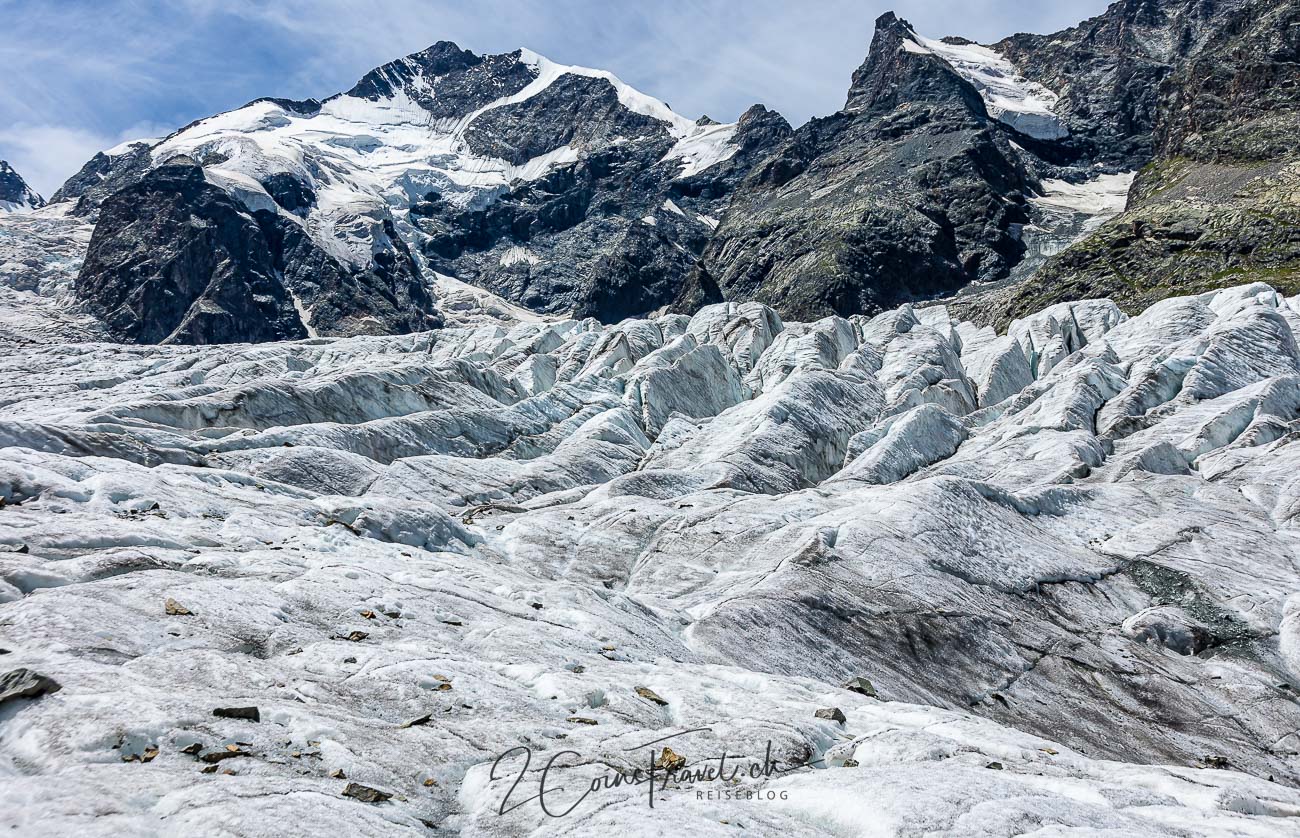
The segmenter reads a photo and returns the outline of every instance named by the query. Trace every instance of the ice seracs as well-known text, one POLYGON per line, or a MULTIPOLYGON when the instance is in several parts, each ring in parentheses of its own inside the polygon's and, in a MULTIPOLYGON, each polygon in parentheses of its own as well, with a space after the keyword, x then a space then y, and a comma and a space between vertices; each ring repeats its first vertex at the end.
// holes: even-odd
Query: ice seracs
POLYGON ((1006 336, 955 321, 940 307, 790 323, 756 302, 606 325, 587 319, 537 317, 441 277, 448 298, 465 301, 462 319, 437 332, 213 347, 19 343, 0 356, 0 671, 24 669, 58 681, 59 692, 7 703, 0 738, 0 823, 32 836, 221 828, 254 835, 285 821, 301 832, 514 834, 556 827, 534 804, 499 814, 522 760, 496 759, 521 744, 535 751, 520 788, 535 788, 544 761, 566 749, 549 779, 572 790, 647 753, 627 748, 664 738, 692 763, 721 754, 813 766, 745 783, 774 798, 736 812, 690 783, 662 790, 649 814, 643 788, 621 786, 574 809, 565 834, 636 832, 653 816, 689 833, 736 819, 755 835, 836 835, 883 823, 1012 838, 1030 821, 1045 828, 1155 835, 1291 835, 1300 812, 1294 538, 1300 441, 1300 303, 1260 284, 1166 301, 1130 318, 1107 300, 1062 304, 1015 322, 1006 336), (343 795, 350 781, 392 796, 378 805, 343 795), (260 722, 212 715, 230 706, 258 706, 260 722), (872 680, 876 699, 842 688, 854 676, 872 680))

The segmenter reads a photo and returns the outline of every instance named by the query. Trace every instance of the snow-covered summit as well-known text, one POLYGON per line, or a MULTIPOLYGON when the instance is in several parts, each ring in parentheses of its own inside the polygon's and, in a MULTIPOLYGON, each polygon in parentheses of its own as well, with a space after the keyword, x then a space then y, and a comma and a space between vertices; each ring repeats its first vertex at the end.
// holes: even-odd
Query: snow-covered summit
POLYGON ((359 216, 388 209, 400 213, 431 191, 460 208, 481 208, 515 181, 533 181, 601 146, 632 140, 646 133, 662 132, 676 143, 663 158, 680 158, 686 171, 693 172, 727 158, 736 150, 727 144, 735 125, 700 126, 606 71, 557 63, 527 49, 499 56, 487 56, 471 70, 491 65, 472 79, 452 78, 466 73, 459 68, 432 77, 426 70, 418 78, 369 96, 357 89, 311 104, 267 99, 196 122, 152 147, 154 166, 183 154, 201 163, 210 177, 252 207, 273 209, 277 203, 262 182, 276 174, 295 176, 315 192, 317 201, 302 220, 325 241, 337 240, 334 255, 358 261, 369 257, 364 236, 339 235, 359 216), (502 137, 491 117, 508 110, 516 123, 522 108, 561 82, 579 77, 610 87, 617 103, 562 125, 563 116, 547 115, 543 125, 515 127, 516 132, 531 129, 549 136, 539 145, 502 137), (614 109, 640 115, 651 123, 634 130, 612 118, 614 109), (482 89, 496 89, 502 94, 480 104, 482 89), (600 129, 601 118, 617 123, 608 131, 600 129))
POLYGON ((39 208, 44 205, 44 200, 32 189, 27 184, 8 162, 0 159, 0 212, 29 212, 39 208))
MULTIPOLYGON (((156 142, 136 141, 97 155, 55 198, 76 201, 79 213, 92 214, 106 199, 176 162, 199 167, 204 182, 231 197, 266 234, 269 282, 293 286, 270 296, 298 302, 275 305, 278 335, 333 333, 394 330, 393 317, 342 316, 359 292, 318 280, 322 260, 337 277, 380 275, 382 286, 394 275, 435 290, 434 275, 455 276, 515 302, 553 314, 574 311, 613 320, 669 304, 676 286, 655 287, 641 276, 685 276, 721 209, 728 187, 704 183, 710 178, 736 182, 761 151, 751 138, 748 158, 738 162, 740 125, 689 119, 606 71, 558 63, 527 49, 482 57, 445 41, 369 72, 349 91, 318 100, 263 99, 198 121, 156 142), (686 210, 651 237, 633 230, 642 254, 629 264, 616 255, 629 249, 622 236, 668 200, 686 210), (632 283, 643 293, 605 296, 632 283), (523 248, 532 258, 511 258, 523 248)), ((122 306, 138 276, 119 276, 117 266, 134 260, 123 258, 87 262, 97 281, 83 284, 91 306, 107 317, 122 306)), ((202 341, 192 329, 174 331, 195 314, 229 307, 185 299, 191 310, 170 312, 157 334, 202 341)), ((112 250, 145 254, 125 224, 118 223, 112 250)), ((116 332, 122 339, 138 339, 146 314, 134 312, 116 332)), ((174 226, 193 212, 153 203, 161 224, 174 226)), ((212 203, 212 193, 191 185, 189 198, 212 203)), ((152 231, 161 240, 174 240, 183 230, 152 231)), ((770 119, 751 119, 755 130, 771 132, 770 119)), ((228 323, 222 333, 255 337, 228 323)), ((206 287, 210 279, 194 276, 187 287, 206 287)), ((115 213, 119 223, 129 219, 126 206, 115 213)))

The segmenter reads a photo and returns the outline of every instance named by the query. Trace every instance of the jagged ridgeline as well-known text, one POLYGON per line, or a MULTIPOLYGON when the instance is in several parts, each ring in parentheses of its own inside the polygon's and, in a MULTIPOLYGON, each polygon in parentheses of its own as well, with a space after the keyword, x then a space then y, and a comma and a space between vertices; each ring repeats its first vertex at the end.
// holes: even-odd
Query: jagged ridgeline
POLYGON ((1015 35, 988 47, 959 38, 928 39, 891 13, 883 16, 841 111, 793 130, 781 116, 757 104, 731 125, 684 117, 604 71, 560 65, 526 50, 483 57, 446 42, 374 69, 349 91, 321 100, 262 99, 189 126, 163 139, 130 143, 96 155, 51 201, 68 229, 94 224, 93 236, 69 295, 113 340, 196 343, 422 331, 447 322, 447 290, 473 286, 533 312, 614 321, 666 310, 689 314, 716 301, 759 301, 798 319, 876 312, 899 304, 957 295, 956 310, 979 321, 1001 323, 1062 300, 1109 296, 1133 313, 1156 299, 1259 279, 1293 291, 1300 262, 1297 145, 1297 1, 1121 0, 1097 17, 1053 35, 1015 35))
POLYGON ((605 72, 559 65, 527 51, 483 57, 443 42, 370 72, 350 91, 321 101, 259 100, 234 111, 199 121, 160 141, 128 144, 95 158, 54 197, 96 226, 89 253, 76 282, 76 295, 118 338, 131 341, 195 343, 417 331, 442 323, 437 288, 448 278, 478 286, 536 311, 617 320, 671 304, 726 207, 726 198, 750 167, 791 130, 779 115, 755 106, 733 125, 685 118, 605 72))

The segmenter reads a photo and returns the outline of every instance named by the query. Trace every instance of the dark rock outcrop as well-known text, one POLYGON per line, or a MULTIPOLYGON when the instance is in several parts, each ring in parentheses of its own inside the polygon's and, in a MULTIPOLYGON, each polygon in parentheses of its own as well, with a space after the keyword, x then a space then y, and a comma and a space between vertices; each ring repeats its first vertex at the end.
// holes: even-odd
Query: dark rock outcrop
POLYGON ((1133 313, 1164 297, 1200 292, 1256 280, 1267 282, 1285 293, 1300 293, 1300 134, 1300 3, 1263 0, 1211 3, 1186 0, 1116 3, 1099 22, 1099 30, 1116 30, 1135 13, 1146 27, 1145 42, 1169 44, 1168 65, 1158 85, 1147 85, 1142 92, 1149 117, 1129 137, 1151 156, 1134 179, 1127 211, 1053 259, 1015 291, 999 316, 1000 323, 1059 301, 1106 296, 1133 313))
POLYGON ((1300 3, 1256 0, 1243 3, 1225 3, 1203 19, 1203 42, 1198 50, 1189 54, 1162 86, 1159 116, 1154 130, 1158 159, 1188 158, 1195 161, 1248 163, 1280 160, 1300 156, 1300 3))
POLYGON ((483 156, 499 158, 518 165, 569 144, 577 144, 583 147, 599 147, 627 137, 662 144, 664 152, 672 145, 666 123, 628 109, 620 103, 615 87, 607 79, 565 74, 538 93, 521 102, 494 107, 470 123, 465 138, 471 150, 483 156))
POLYGON ((276 276, 265 235, 253 218, 224 191, 205 182, 202 168, 178 162, 155 169, 140 181, 112 195, 100 206, 100 219, 76 285, 77 294, 120 340, 144 343, 210 343, 293 339, 307 336, 287 291, 276 276))
POLYGON ((20 175, 6 161, 0 160, 0 205, 8 204, 21 209, 35 209, 44 205, 44 200, 30 188, 20 175))
POLYGON ((954 290, 973 280, 1000 278, 1019 258, 1022 247, 1013 231, 1027 219, 1025 201, 1032 182, 1001 127, 989 118, 979 92, 937 56, 903 48, 911 27, 891 14, 880 17, 868 60, 855 73, 845 108, 831 117, 816 119, 798 130, 739 184, 725 216, 678 306, 686 310, 711 298, 713 287, 726 299, 763 301, 794 319, 875 311, 901 302, 954 290))
POLYGON ((105 199, 99 208, 99 220, 75 287, 77 296, 121 341, 145 343, 216 343, 294 339, 310 334, 293 298, 311 311, 312 329, 322 333, 401 332, 433 326, 433 305, 410 254, 396 234, 389 236, 389 247, 378 249, 370 271, 348 270, 317 247, 298 226, 267 210, 251 213, 222 189, 207 182, 202 169, 187 159, 177 157, 105 199))
POLYGON ((377 102, 400 92, 406 94, 435 119, 456 118, 518 91, 536 78, 535 70, 519 60, 519 51, 501 55, 479 56, 451 42, 440 41, 425 50, 386 64, 369 72, 346 95, 377 102))

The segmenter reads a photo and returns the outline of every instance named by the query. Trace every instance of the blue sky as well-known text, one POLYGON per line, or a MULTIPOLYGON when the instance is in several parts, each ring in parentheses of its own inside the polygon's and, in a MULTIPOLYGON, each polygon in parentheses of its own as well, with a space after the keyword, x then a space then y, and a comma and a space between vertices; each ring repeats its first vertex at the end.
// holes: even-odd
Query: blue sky
POLYGON ((796 125, 841 107, 851 72, 864 59, 877 15, 891 8, 927 35, 960 34, 985 43, 1018 31, 1051 32, 1103 11, 1106 0, 785 0, 388 0, 170 0, 0 0, 0 159, 7 159, 46 197, 96 151, 133 138, 162 135, 197 118, 238 106, 258 96, 321 97, 348 87, 368 69, 446 38, 477 52, 505 52, 524 45, 557 61, 609 69, 637 88, 668 102, 678 112, 730 121, 755 101, 779 110, 796 125))

